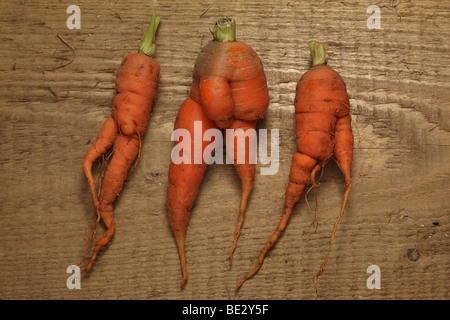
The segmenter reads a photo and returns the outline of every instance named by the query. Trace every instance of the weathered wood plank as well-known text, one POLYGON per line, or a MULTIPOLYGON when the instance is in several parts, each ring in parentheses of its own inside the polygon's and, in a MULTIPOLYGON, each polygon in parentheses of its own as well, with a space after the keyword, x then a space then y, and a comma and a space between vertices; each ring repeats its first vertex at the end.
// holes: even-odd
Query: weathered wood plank
MULTIPOLYGON (((354 186, 346 212, 338 230, 328 264, 317 286, 321 299, 449 299, 450 268, 449 167, 450 143, 450 107, 448 96, 450 85, 449 28, 450 9, 445 1, 400 1, 396 7, 389 1, 377 1, 381 11, 381 30, 368 30, 366 26, 368 1, 250 1, 234 0, 218 3, 207 1, 119 1, 77 2, 81 9, 81 30, 66 29, 67 3, 55 1, 5 1, 0 3, 0 71, 0 131, 3 141, 0 146, 0 299, 98 299, 233 299, 233 289, 242 276, 253 267, 260 250, 280 218, 291 157, 295 147, 293 104, 295 85, 309 64, 308 41, 314 38, 326 44, 331 66, 342 74, 350 93, 355 143, 353 174, 354 186), (238 25, 238 38, 251 44, 264 62, 272 102, 259 128, 280 129, 280 166, 277 175, 263 176, 258 174, 232 268, 227 260, 238 212, 240 183, 233 166, 213 165, 208 169, 192 215, 187 236, 187 253, 190 278, 185 290, 179 290, 181 273, 175 243, 167 221, 165 200, 173 123, 180 104, 189 92, 193 64, 198 52, 210 39, 209 29, 221 15, 234 16, 238 25), (161 14, 162 20, 157 37, 157 57, 160 62, 162 75, 159 91, 138 165, 130 175, 115 208, 117 233, 111 245, 99 258, 92 273, 82 280, 82 290, 66 289, 66 267, 80 261, 94 212, 81 166, 83 157, 110 111, 116 70, 124 56, 137 48, 151 13, 161 14), (368 266, 373 264, 381 267, 381 290, 369 290, 366 285, 368 266), (408 260, 407 251, 416 247, 420 255, 417 261, 408 260), (58 34, 74 48, 74 52, 58 38, 58 34)), ((342 200, 344 181, 336 163, 330 163, 324 172, 320 187, 308 195, 308 202, 299 202, 285 234, 267 257, 258 275, 246 283, 237 299, 315 299, 312 279, 324 258, 330 234, 342 200)))

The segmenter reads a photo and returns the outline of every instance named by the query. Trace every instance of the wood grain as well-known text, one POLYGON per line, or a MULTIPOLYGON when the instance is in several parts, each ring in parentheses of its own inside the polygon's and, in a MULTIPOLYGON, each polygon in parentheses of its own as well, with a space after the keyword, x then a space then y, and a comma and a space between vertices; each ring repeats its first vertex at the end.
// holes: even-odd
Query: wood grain
POLYGON ((0 3, 0 113, 2 142, 0 148, 0 299, 316 299, 312 281, 325 255, 329 237, 341 203, 345 180, 334 162, 326 166, 320 187, 299 202, 284 235, 267 257, 259 273, 245 284, 235 298, 232 293, 236 284, 254 265, 259 252, 279 221, 292 153, 295 149, 293 97, 296 83, 309 66, 308 41, 314 39, 324 43, 329 55, 329 64, 342 74, 349 90, 355 137, 354 165, 352 169, 354 184, 346 212, 339 226, 328 263, 318 285, 319 299, 449 299, 450 279, 450 180, 450 106, 449 7, 445 1, 377 1, 381 11, 381 29, 368 30, 366 26, 368 1, 226 1, 219 3, 211 1, 76 1, 81 10, 81 30, 67 30, 66 23, 68 2, 50 1, 4 1, 0 3), (179 288, 181 274, 175 242, 168 224, 165 200, 173 123, 179 107, 189 91, 196 53, 211 39, 209 30, 222 15, 235 17, 237 24, 237 37, 253 47, 263 61, 270 92, 270 107, 259 128, 280 129, 279 173, 272 176, 257 175, 242 232, 231 269, 227 260, 238 212, 240 182, 232 165, 213 165, 208 169, 193 211, 187 235, 187 253, 190 278, 184 291, 179 288), (80 261, 94 212, 82 166, 82 159, 111 110, 116 69, 125 55, 136 50, 152 13, 161 15, 156 55, 161 65, 161 83, 138 165, 131 173, 115 206, 117 232, 110 246, 100 256, 92 272, 82 279, 82 290, 70 290, 66 288, 67 267, 80 261), (381 290, 368 290, 366 268, 374 264, 381 268, 381 290), (415 262, 408 259, 407 250, 416 248, 420 256, 415 262), (57 35, 73 47, 73 52, 57 35))

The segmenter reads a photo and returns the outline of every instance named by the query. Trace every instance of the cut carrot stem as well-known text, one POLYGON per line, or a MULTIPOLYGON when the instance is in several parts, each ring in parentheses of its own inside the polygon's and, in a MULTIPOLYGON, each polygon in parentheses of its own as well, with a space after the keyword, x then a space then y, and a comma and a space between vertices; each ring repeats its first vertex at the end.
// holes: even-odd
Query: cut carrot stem
POLYGON ((214 39, 217 42, 229 42, 236 41, 236 24, 234 19, 228 18, 222 18, 217 21, 215 25, 213 33, 214 39))
POLYGON ((323 44, 318 43, 314 40, 309 42, 309 47, 312 59, 312 66, 315 66, 328 63, 327 62, 327 56, 323 46, 323 44))
POLYGON ((151 57, 154 55, 156 46, 154 43, 155 35, 159 25, 160 21, 160 17, 156 15, 152 15, 147 31, 138 51, 138 53, 142 53, 151 57))

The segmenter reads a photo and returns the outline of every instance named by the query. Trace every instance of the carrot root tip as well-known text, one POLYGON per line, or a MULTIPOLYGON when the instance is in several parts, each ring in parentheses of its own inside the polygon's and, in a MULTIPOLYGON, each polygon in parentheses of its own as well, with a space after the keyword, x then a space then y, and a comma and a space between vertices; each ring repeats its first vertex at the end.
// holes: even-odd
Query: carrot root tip
POLYGON ((181 282, 181 286, 180 284, 181 289, 184 289, 188 279, 187 275, 185 276, 184 276, 181 282))

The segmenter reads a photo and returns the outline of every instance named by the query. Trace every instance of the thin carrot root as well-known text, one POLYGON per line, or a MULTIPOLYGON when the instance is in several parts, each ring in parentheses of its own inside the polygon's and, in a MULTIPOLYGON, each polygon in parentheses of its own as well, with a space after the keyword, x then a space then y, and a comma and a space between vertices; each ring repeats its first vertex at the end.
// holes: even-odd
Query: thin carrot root
POLYGON ((312 225, 314 228, 314 232, 316 232, 319 224, 316 215, 317 211, 317 198, 315 194, 314 193, 316 204, 315 209, 316 213, 312 213, 311 207, 308 200, 308 195, 312 189, 313 190, 315 188, 314 185, 311 185, 307 191, 305 193, 305 202, 308 208, 308 211, 311 215, 313 220, 312 225))
POLYGON ((343 202, 340 213, 334 225, 331 236, 329 241, 328 248, 325 258, 320 267, 318 272, 316 274, 313 279, 313 283, 317 295, 317 287, 319 278, 322 274, 325 266, 328 261, 329 255, 331 251, 332 243, 336 233, 338 225, 344 213, 345 208, 348 198, 350 192, 352 187, 352 181, 350 177, 348 177, 347 180, 347 187, 344 196, 343 202))
POLYGON ((233 255, 237 245, 238 239, 239 239, 242 227, 244 221, 246 206, 248 195, 242 197, 239 213, 238 222, 235 229, 233 243, 230 253, 229 262, 230 260, 230 266, 232 265, 233 255))
MULTIPOLYGON (((305 193, 305 201, 308 207, 308 211, 310 212, 312 211, 308 200, 308 195, 314 188, 318 188, 320 186, 320 182, 319 182, 323 174, 323 171, 324 167, 328 161, 329 160, 325 160, 325 161, 319 163, 315 166, 311 172, 310 179, 311 185, 305 193), (317 173, 320 169, 321 171, 321 175, 318 180, 316 177, 317 173)), ((313 223, 312 224, 314 227, 315 231, 317 230, 318 226, 318 221, 315 214, 311 214, 313 219, 313 223)), ((317 208, 317 198, 316 200, 316 210, 317 208)))
POLYGON ((236 131, 233 152, 231 146, 232 141, 225 139, 225 141, 227 148, 227 155, 232 158, 237 172, 241 180, 241 198, 239 208, 239 215, 237 224, 235 228, 233 243, 229 256, 230 266, 232 265, 233 257, 241 231, 245 216, 248 200, 252 191, 253 187, 256 168, 254 163, 252 164, 250 153, 255 154, 254 145, 249 141, 252 139, 248 138, 248 144, 245 135, 252 130, 256 130, 256 121, 248 121, 237 119, 235 119, 229 128, 236 130, 242 130, 240 131, 236 131), (240 163, 239 154, 241 152, 245 153, 245 159, 244 163, 240 163), (244 141, 244 144, 237 143, 239 140, 244 141))
POLYGON ((276 230, 269 239, 261 251, 259 256, 257 260, 257 263, 253 270, 248 273, 239 283, 236 287, 234 291, 234 295, 236 295, 238 291, 245 281, 255 275, 260 269, 262 265, 266 255, 269 251, 274 245, 280 237, 284 231, 288 223, 290 217, 292 213, 292 207, 286 207, 276 230))
POLYGON ((92 267, 102 247, 103 247, 109 243, 113 236, 115 232, 115 225, 113 219, 112 222, 107 229, 102 237, 98 240, 93 253, 89 261, 82 271, 80 272, 88 272, 92 267))
POLYGON ((240 176, 241 176, 242 182, 241 202, 240 202, 238 222, 235 228, 233 243, 232 247, 230 251, 229 262, 230 260, 230 266, 232 265, 233 257, 234 252, 237 246, 238 239, 239 239, 242 227, 244 221, 247 204, 252 188, 254 171, 252 169, 246 170, 249 166, 243 165, 241 166, 237 165, 236 167, 240 176))
POLYGON ((233 255, 237 245, 237 242, 240 236, 240 232, 243 224, 245 213, 242 211, 240 211, 239 215, 238 222, 235 229, 233 242, 232 249, 231 247, 229 258, 230 266, 232 265, 233 255))
POLYGON ((181 247, 179 244, 178 248, 180 259, 181 266, 182 270, 182 275, 181 286, 180 284, 181 289, 184 289, 188 279, 188 275, 186 263, 186 256, 185 252, 184 243, 181 247))

